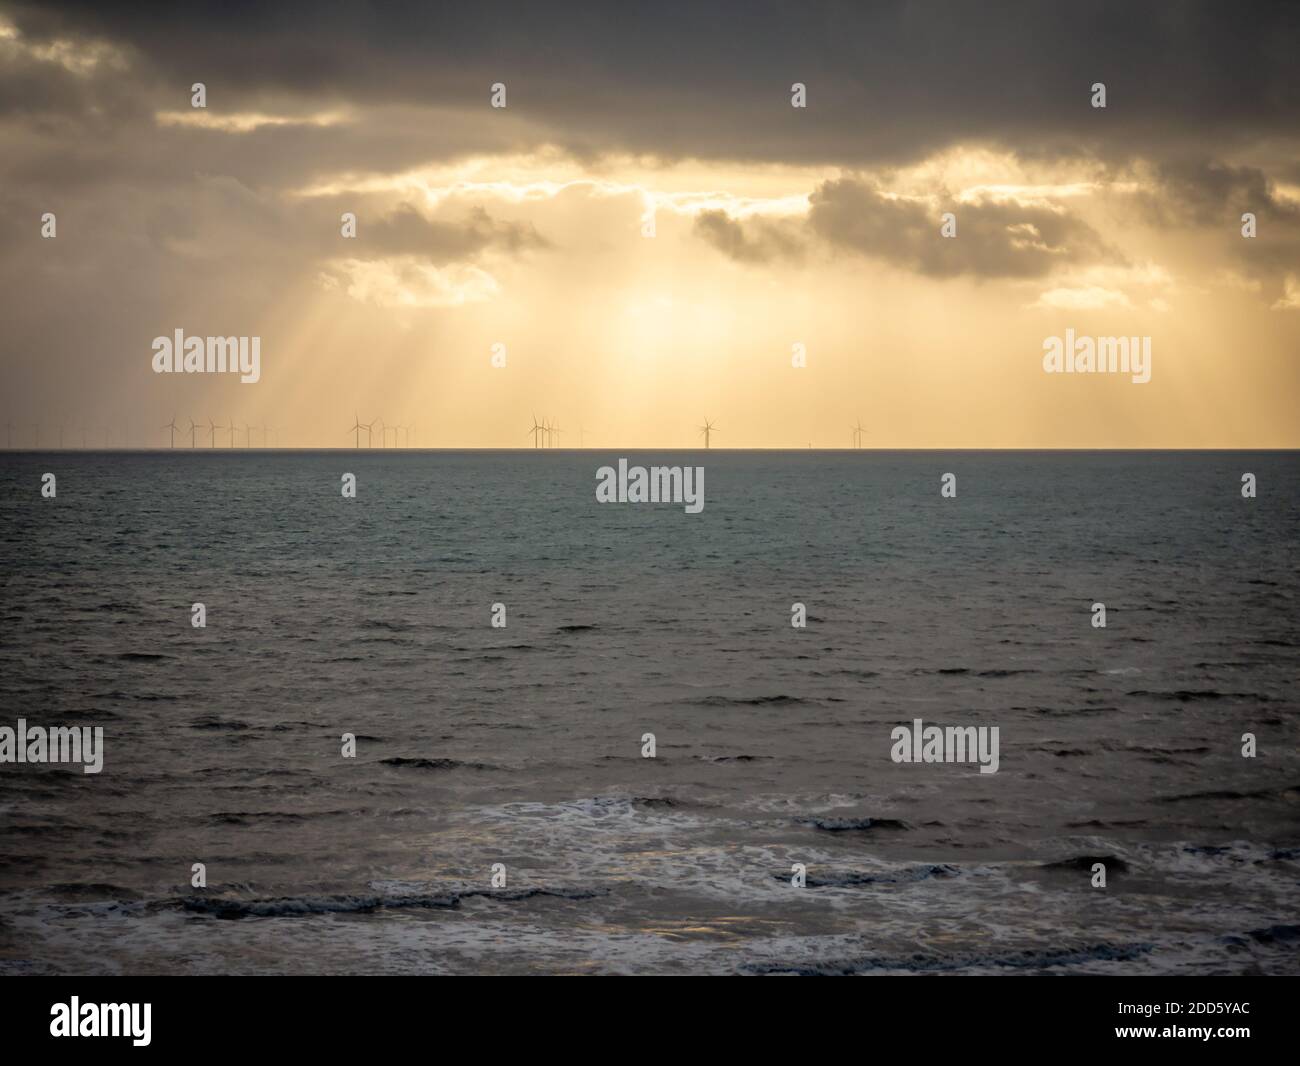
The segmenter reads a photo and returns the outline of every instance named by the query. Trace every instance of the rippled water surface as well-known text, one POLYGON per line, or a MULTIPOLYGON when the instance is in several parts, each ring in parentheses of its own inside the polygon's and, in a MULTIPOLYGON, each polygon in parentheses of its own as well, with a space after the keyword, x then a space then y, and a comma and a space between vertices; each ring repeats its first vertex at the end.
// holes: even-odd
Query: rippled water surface
POLYGON ((98 776, 67 766, 0 764, 0 972, 740 972, 1300 972, 1300 802, 1296 686, 1300 673, 1300 461, 1294 453, 661 453, 631 459, 704 465, 706 507, 597 504, 595 468, 619 457, 595 452, 405 453, 15 454, 1 456, 0 724, 103 726, 107 755, 98 776), (913 721, 1000 727, 1000 769, 892 763, 890 730, 913 721), (342 472, 358 475, 358 499, 340 497, 342 472), (1241 498, 1242 472, 1258 475, 1258 499, 1241 498), (940 475, 957 474, 958 498, 940 498, 940 475), (44 471, 58 474, 57 499, 39 496, 44 471), (807 629, 791 628, 792 603, 807 604, 807 629), (193 863, 207 864, 208 888, 190 887, 193 863), (1095 861, 1107 863, 1108 887, 1090 887, 1095 861), (341 734, 356 734, 357 758, 340 757, 341 734), (191 603, 207 606, 207 628, 190 626, 191 603), (506 604, 507 628, 491 628, 492 603, 506 604), (1240 756, 1244 732, 1258 737, 1258 758, 1240 756), (1106 603, 1107 628, 1090 625, 1092 603, 1106 603), (792 863, 807 865, 807 887, 790 886, 792 863), (657 758, 641 758, 642 734, 656 734, 657 758), (505 864, 507 888, 491 888, 492 864, 505 864))

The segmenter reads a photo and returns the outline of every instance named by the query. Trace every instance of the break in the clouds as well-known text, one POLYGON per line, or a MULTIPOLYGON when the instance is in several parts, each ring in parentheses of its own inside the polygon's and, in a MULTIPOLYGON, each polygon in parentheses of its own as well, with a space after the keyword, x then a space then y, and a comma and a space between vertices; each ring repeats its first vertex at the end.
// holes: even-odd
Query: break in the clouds
POLYGON ((890 443, 1294 443, 1295 342, 1300 312, 1300 85, 1293 72, 1300 21, 1295 5, 1131 4, 929 4, 494 5, 489 13, 471 7, 193 4, 149 11, 104 4, 0 4, 0 274, 7 330, 0 340, 0 383, 18 406, 76 420, 106 402, 144 423, 210 402, 220 382, 140 379, 140 345, 173 328, 264 337, 263 403, 300 425, 303 443, 328 443, 337 406, 407 404, 432 409, 451 443, 516 443, 519 411, 579 406, 568 419, 642 444, 674 441, 701 417, 678 412, 684 392, 709 411, 732 409, 729 444, 805 442, 877 407, 882 434, 896 411, 911 413, 890 443), (1128 335, 1157 333, 1157 372, 1142 400, 1110 393, 1098 413, 1026 372, 1044 337, 1070 326, 1128 335), (1222 421, 1190 440, 1179 405, 1190 396, 1222 421), (511 351, 510 372, 483 379, 481 354, 497 343, 511 351), (797 341, 813 353, 806 375, 792 381, 785 353, 797 341), (41 240, 37 219, 57 215, 58 239, 41 240), (192 83, 205 84, 208 107, 190 107, 192 83), (495 83, 507 86, 507 107, 488 105, 495 83), (1106 84, 1107 107, 1090 106, 1095 82, 1106 84), (356 238, 340 235, 343 214, 357 217, 356 238), (806 87, 807 108, 791 107, 793 84, 806 87), (1241 236, 1245 213, 1258 220, 1254 238, 1241 236), (947 214, 957 236, 939 236, 947 214))

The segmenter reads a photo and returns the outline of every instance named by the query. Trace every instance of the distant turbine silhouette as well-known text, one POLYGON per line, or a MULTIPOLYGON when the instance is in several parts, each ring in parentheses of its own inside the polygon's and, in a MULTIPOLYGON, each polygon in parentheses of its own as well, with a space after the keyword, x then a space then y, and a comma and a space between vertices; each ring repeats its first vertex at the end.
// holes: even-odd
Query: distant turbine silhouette
POLYGON ((230 420, 229 429, 229 441, 230 439, 229 447, 233 449, 235 446, 236 423, 232 415, 230 420))
POLYGON ((865 430, 858 419, 855 427, 852 428, 854 443, 854 447, 860 449, 862 441, 862 436, 865 430))
POLYGON ((191 417, 189 420, 190 425, 189 430, 191 437, 191 447, 192 449, 196 447, 196 431, 198 426, 191 417))
POLYGON ((535 414, 532 415, 533 424, 530 432, 534 439, 534 445, 535 449, 540 447, 539 436, 543 429, 542 425, 536 418, 535 414))
POLYGON ((175 421, 174 415, 170 422, 162 427, 161 428, 170 430, 170 447, 174 449, 175 445, 175 435, 178 428, 175 421))
POLYGON ((706 418, 705 425, 698 429, 705 437, 706 445, 706 450, 710 448, 711 444, 711 433, 715 431, 713 424, 706 418))
POLYGON ((368 428, 359 422, 359 414, 354 411, 354 427, 350 430, 355 432, 355 440, 354 447, 359 449, 359 433, 362 428, 368 428))
POLYGON ((213 422, 212 418, 209 418, 210 447, 215 448, 215 431, 224 427, 213 422))

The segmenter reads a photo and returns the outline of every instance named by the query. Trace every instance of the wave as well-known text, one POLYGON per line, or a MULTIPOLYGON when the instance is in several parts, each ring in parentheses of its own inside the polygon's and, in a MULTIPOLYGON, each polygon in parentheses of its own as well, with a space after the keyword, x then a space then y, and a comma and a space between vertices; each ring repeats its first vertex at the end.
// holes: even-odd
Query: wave
POLYGON ((1156 802, 1169 803, 1203 800, 1230 800, 1267 798, 1286 799, 1294 795, 1300 795, 1300 785, 1277 789, 1261 789, 1249 791, 1225 790, 1215 790, 1181 794, 1156 798, 1156 802))
POLYGON ((1215 689, 1184 689, 1168 691, 1142 690, 1131 690, 1126 694, 1130 696, 1181 702, 1191 702, 1199 700, 1245 699, 1263 703, 1273 702, 1273 698, 1260 693, 1226 692, 1215 689))
POLYGON ((913 828, 902 820, 883 818, 819 818, 803 819, 804 823, 821 830, 832 832, 867 831, 880 830, 906 831, 913 828))
POLYGON ((783 974, 814 976, 848 976, 882 970, 921 973, 936 973, 983 968, 1035 970, 1078 965, 1099 961, 1129 962, 1148 954, 1155 949, 1151 943, 1099 943, 1080 947, 1048 950, 1027 949, 1002 953, 990 952, 975 952, 952 954, 930 954, 916 953, 905 956, 867 956, 862 958, 744 968, 749 972, 774 975, 783 974))
POLYGON ((194 719, 190 723, 191 728, 207 730, 223 730, 242 731, 252 728, 251 724, 235 719, 221 719, 214 715, 204 715, 194 719))
MULTIPOLYGON (((810 888, 837 887, 856 887, 883 884, 909 884, 935 879, 946 879, 960 876, 962 872, 958 867, 948 864, 934 864, 907 868, 890 872, 840 871, 806 875, 805 885, 810 888)), ((773 875, 776 880, 788 883, 789 874, 782 873, 773 875)))
POLYGON ((484 898, 502 902, 515 902, 537 898, 553 898, 578 901, 594 898, 602 894, 594 890, 541 888, 530 887, 518 889, 461 889, 435 893, 365 894, 343 894, 309 897, 284 897, 242 900, 238 899, 188 896, 170 902, 188 912, 211 916, 221 920, 276 917, 305 917, 329 914, 356 914, 405 909, 455 909, 467 898, 484 898))
POLYGON ((742 754, 737 755, 717 756, 696 756, 696 758, 715 763, 748 762, 760 761, 773 759, 773 756, 742 754))
POLYGON ((449 758, 426 758, 391 757, 380 760, 383 765, 433 770, 444 770, 467 769, 484 771, 500 769, 500 767, 480 762, 458 760, 449 758))
POLYGON ((1039 864, 1039 869, 1050 870, 1091 871, 1093 864, 1100 863, 1104 865, 1108 874, 1119 872, 1129 872, 1129 866, 1127 862, 1115 855, 1077 855, 1065 859, 1039 864))
POLYGON ((1288 943, 1293 941, 1300 940, 1300 925, 1283 925, 1279 924, 1259 929, 1247 931, 1247 935, 1257 942, 1267 944, 1288 943))

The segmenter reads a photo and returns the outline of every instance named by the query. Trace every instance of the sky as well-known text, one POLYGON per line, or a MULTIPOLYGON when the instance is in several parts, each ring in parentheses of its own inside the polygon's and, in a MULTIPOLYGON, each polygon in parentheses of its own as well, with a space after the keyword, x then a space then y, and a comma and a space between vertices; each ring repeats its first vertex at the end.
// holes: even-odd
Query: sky
POLYGON ((168 421, 202 423, 273 425, 280 446, 351 447, 355 420, 411 426, 404 439, 423 447, 531 447, 534 417, 559 425, 564 447, 698 447, 708 418, 715 448, 851 447, 888 448, 1295 448, 1300 440, 1300 5, 1199 3, 777 3, 286 5, 190 3, 146 11, 101 3, 0 3, 0 404, 7 444, 169 445, 168 421), (260 337, 260 376, 155 373, 153 340, 184 334, 260 337), (1118 373, 1047 373, 1045 344, 1069 336, 1150 338, 1150 381, 1118 373))

